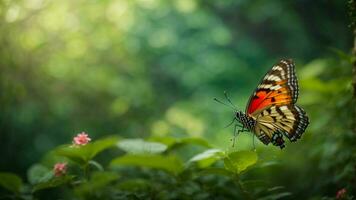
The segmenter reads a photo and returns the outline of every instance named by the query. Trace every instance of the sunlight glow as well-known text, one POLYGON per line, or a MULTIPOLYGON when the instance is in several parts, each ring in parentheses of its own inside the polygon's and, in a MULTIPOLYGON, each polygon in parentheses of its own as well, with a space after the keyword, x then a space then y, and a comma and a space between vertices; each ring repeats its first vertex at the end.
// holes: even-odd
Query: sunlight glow
POLYGON ((176 108, 173 108, 169 109, 166 115, 167 120, 171 123, 185 130, 189 135, 197 137, 198 136, 202 136, 204 130, 204 126, 202 121, 189 113, 183 110, 176 108))

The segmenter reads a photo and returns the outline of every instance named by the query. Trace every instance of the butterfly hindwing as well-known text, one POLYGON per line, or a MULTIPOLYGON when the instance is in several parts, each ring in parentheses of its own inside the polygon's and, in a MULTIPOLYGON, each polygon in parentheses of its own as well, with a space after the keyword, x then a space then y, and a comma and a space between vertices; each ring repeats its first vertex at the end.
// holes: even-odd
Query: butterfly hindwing
POLYGON ((295 107, 295 115, 297 119, 297 123, 294 124, 293 130, 290 134, 290 135, 289 139, 292 141, 296 141, 298 138, 299 140, 301 136, 305 131, 305 130, 309 124, 309 120, 308 116, 307 116, 305 111, 300 107, 296 105, 294 105, 295 107))
POLYGON ((292 60, 281 60, 281 61, 272 67, 272 68, 264 77, 254 93, 250 98, 246 111, 247 114, 253 114, 255 112, 268 107, 272 105, 280 105, 294 103, 297 101, 298 95, 298 84, 297 79, 295 73, 295 68, 294 64, 292 60))
POLYGON ((291 141, 295 141, 300 138, 303 133, 308 125, 309 124, 309 120, 304 110, 296 105, 286 105, 282 106, 273 106, 266 109, 259 113, 256 119, 255 132, 257 136, 261 139, 262 138, 264 143, 275 142, 274 137, 279 140, 283 140, 278 144, 284 143, 283 139, 279 136, 285 135, 291 141), (270 140, 265 139, 266 136, 270 140), (278 135, 278 137, 273 135, 278 135))

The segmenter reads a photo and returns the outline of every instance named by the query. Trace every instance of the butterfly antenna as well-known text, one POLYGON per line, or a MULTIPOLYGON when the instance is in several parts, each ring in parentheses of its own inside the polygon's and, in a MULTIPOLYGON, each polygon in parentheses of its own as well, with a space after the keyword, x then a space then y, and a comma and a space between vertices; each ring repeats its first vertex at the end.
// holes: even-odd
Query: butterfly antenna
POLYGON ((237 110, 234 106, 227 104, 216 98, 214 98, 215 101, 228 107, 232 108, 233 110, 237 110))
POLYGON ((225 91, 224 90, 224 95, 227 100, 236 111, 237 109, 237 107, 233 104, 231 100, 228 96, 227 92, 225 91))
POLYGON ((229 127, 234 123, 236 119, 234 117, 233 119, 229 124, 224 127, 225 128, 229 127))

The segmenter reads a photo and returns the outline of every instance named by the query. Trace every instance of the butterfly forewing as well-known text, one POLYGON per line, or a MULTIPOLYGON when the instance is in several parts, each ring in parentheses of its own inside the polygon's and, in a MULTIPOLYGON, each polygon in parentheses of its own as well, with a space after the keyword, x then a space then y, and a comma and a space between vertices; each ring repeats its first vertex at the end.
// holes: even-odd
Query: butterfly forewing
POLYGON ((294 64, 292 60, 281 60, 280 62, 273 66, 271 70, 265 75, 261 82, 258 86, 256 90, 250 98, 246 111, 247 114, 252 114, 257 111, 265 108, 271 105, 280 104, 285 104, 296 103, 298 96, 298 86, 297 79, 295 73, 295 68, 294 64))

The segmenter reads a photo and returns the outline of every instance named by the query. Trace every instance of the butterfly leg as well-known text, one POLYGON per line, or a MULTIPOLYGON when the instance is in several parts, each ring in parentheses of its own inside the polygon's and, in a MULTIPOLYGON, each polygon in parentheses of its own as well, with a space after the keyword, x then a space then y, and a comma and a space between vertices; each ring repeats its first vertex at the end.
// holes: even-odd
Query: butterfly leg
POLYGON ((234 132, 233 143, 232 147, 234 147, 236 142, 236 139, 239 134, 239 133, 244 131, 244 127, 242 126, 242 129, 237 129, 237 127, 241 127, 239 124, 235 124, 234 128, 234 132))

